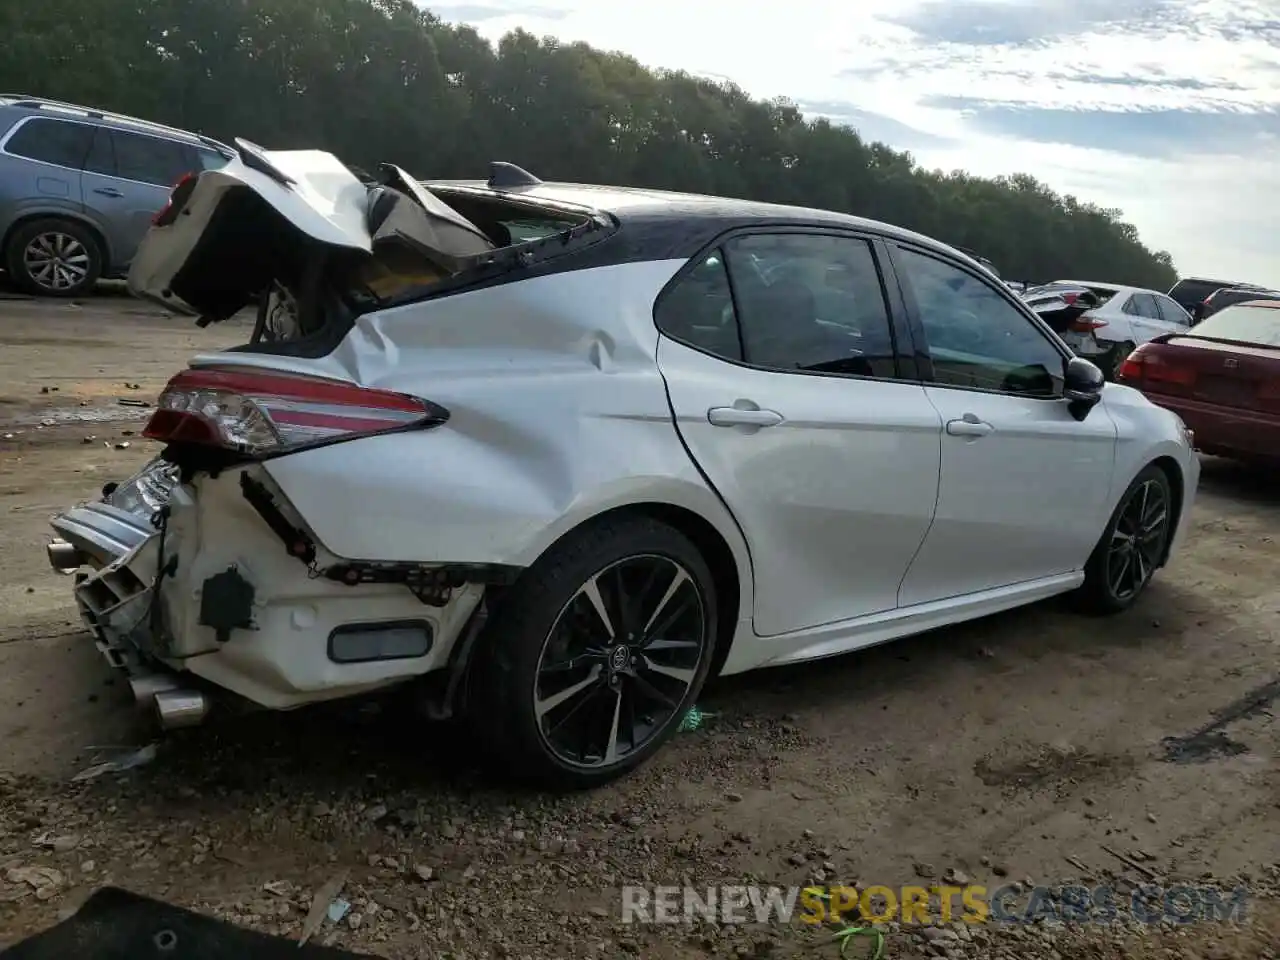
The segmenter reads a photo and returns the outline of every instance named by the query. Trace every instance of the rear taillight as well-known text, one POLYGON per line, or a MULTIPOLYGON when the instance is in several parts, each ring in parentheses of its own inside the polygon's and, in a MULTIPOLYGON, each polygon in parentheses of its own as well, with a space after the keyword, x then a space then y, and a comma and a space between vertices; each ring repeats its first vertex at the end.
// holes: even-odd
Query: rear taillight
POLYGON ((1197 378, 1196 368, 1172 362, 1168 357, 1148 351, 1143 347, 1139 347, 1125 359, 1117 372, 1117 379, 1121 381, 1140 381, 1146 384, 1160 383, 1185 386, 1193 386, 1197 378))
POLYGON ((1096 330, 1107 325, 1107 321, 1093 316, 1087 313, 1081 315, 1068 324, 1068 330, 1072 332, 1081 333, 1091 333, 1096 330))
POLYGON ((215 447, 251 457, 260 457, 372 434, 436 425, 448 419, 446 409, 414 396, 323 379, 243 370, 191 369, 170 379, 144 432, 145 437, 167 443, 215 447))
POLYGON ((1074 305, 1080 294, 1073 292, 1069 293, 1065 293, 1061 295, 1061 299, 1069 305, 1074 305))
POLYGON ((195 186, 197 178, 196 174, 188 173, 179 180, 171 192, 165 206, 152 217, 152 224, 156 226, 167 226, 174 222, 185 205, 187 200, 195 186))
POLYGON ((1118 381, 1130 380, 1134 381, 1141 380, 1143 374, 1144 358, 1139 352, 1135 351, 1125 358, 1118 369, 1116 376, 1118 381))

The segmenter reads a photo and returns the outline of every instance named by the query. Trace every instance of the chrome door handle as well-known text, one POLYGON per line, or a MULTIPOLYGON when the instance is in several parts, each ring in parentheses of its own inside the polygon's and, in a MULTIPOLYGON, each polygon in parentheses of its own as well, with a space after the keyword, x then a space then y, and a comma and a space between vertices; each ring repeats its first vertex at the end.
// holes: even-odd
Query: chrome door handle
POLYGON ((119 198, 123 196, 122 192, 114 188, 104 187, 96 188, 91 192, 105 196, 115 198, 119 198))
POLYGON ((982 421, 970 414, 961 419, 947 421, 946 430, 949 435, 973 438, 978 438, 986 436, 994 432, 994 427, 989 423, 982 421))
POLYGON ((745 426, 766 427, 777 425, 783 422, 784 418, 781 414, 775 411, 766 409, 747 409, 738 407, 728 406, 710 408, 707 413, 708 420, 712 425, 720 427, 745 426))

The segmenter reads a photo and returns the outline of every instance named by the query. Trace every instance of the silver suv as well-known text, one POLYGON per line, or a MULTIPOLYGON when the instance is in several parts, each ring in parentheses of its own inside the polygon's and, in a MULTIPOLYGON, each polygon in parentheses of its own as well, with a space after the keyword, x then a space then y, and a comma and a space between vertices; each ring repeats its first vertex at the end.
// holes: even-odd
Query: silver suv
POLYGON ((36 97, 0 94, 0 260, 14 285, 34 294, 69 297, 85 292, 100 278, 124 277, 140 241, 177 182, 186 174, 220 167, 236 154, 230 147, 200 135, 90 108, 36 97))

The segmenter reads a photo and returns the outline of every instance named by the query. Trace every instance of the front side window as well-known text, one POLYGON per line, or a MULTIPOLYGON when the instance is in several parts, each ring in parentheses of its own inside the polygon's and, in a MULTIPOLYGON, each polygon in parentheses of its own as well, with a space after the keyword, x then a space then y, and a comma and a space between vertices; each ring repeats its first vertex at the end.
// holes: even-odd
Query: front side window
POLYGON ((22 124, 7 141, 4 150, 9 154, 77 170, 81 168, 92 144, 94 128, 90 125, 49 118, 33 118, 22 124))
POLYGON ((778 370, 820 372, 887 378, 896 376, 893 339, 879 272, 869 242, 854 238, 828 235, 773 233, 738 237, 725 245, 734 286, 746 363, 778 370))
POLYGON ((698 350, 729 360, 742 360, 742 353, 735 310, 723 254, 718 249, 706 257, 663 295, 656 308, 655 318, 659 331, 698 350))
POLYGON ((185 146, 177 142, 149 136, 114 130, 112 134, 118 175, 122 178, 160 186, 171 187, 190 171, 191 162, 185 146))
POLYGON ((934 366, 934 379, 941 384, 1041 397, 1060 396, 1065 365, 1064 356, 1033 323, 987 283, 970 273, 934 257, 900 248, 897 254, 903 276, 914 295, 934 366))

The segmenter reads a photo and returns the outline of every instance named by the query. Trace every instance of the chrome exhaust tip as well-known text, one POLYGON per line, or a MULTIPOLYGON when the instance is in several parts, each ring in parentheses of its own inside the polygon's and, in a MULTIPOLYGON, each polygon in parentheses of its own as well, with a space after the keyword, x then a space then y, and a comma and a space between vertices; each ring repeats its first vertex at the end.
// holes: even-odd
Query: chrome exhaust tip
POLYGON ((129 677, 129 684, 136 703, 140 706, 148 706, 158 694, 179 689, 179 683, 176 678, 162 673, 149 673, 129 677))
POLYGON ((203 722, 208 712, 209 703, 204 694, 198 691, 173 689, 157 693, 154 698, 154 706, 162 728, 166 730, 196 726, 203 722))
POLYGON ((47 545, 47 555, 51 567, 58 572, 69 575, 73 573, 85 564, 86 560, 77 548, 70 543, 62 540, 54 540, 47 545))

